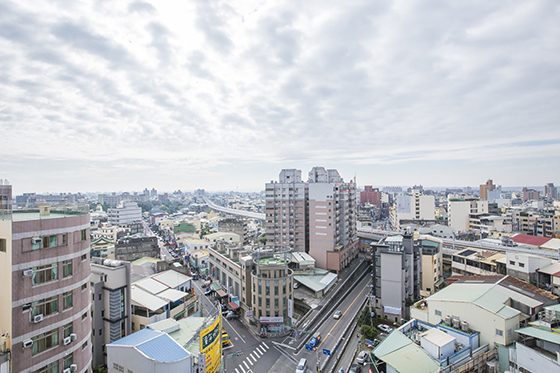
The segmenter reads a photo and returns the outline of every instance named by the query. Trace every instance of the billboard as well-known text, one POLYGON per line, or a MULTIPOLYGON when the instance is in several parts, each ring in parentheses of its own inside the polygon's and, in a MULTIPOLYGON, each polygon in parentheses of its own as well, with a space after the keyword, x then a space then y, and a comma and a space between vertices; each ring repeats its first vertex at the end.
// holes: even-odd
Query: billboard
POLYGON ((200 351, 206 358, 206 373, 215 373, 220 365, 222 353, 221 348, 221 315, 219 314, 216 320, 211 325, 200 332, 200 351))
POLYGON ((398 196, 397 199, 397 213, 411 213, 411 197, 409 196, 398 196))

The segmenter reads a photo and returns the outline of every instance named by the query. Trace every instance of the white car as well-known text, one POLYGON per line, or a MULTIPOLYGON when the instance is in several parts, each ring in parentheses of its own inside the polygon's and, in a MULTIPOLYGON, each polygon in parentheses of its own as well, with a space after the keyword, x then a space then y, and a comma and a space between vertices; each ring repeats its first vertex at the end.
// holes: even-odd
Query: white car
POLYGON ((333 318, 335 319, 339 319, 342 315, 342 311, 338 310, 333 314, 333 318))
POLYGON ((368 356, 368 352, 366 351, 361 351, 358 355, 356 361, 358 364, 362 364, 367 361, 366 360, 368 356))
POLYGON ((389 333, 394 329, 384 324, 380 324, 376 327, 383 332, 388 333, 389 333))

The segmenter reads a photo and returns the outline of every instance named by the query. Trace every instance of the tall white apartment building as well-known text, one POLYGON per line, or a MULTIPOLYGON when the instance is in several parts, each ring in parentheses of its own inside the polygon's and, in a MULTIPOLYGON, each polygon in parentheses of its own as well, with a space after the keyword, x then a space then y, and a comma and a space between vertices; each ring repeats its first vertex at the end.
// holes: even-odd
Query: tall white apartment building
POLYGON ((108 209, 108 220, 111 225, 122 225, 141 220, 142 216, 142 211, 140 207, 134 202, 127 201, 122 203, 118 208, 108 209))
POLYGON ((308 182, 301 182, 301 171, 293 169, 280 171, 279 182, 266 183, 267 245, 276 248, 290 248, 296 251, 306 251, 316 260, 316 267, 337 272, 348 265, 351 259, 357 255, 359 242, 357 238, 356 225, 356 186, 353 182, 345 183, 339 174, 337 170, 327 170, 322 167, 314 167, 309 173, 308 182))
POLYGON ((397 230, 401 230, 401 221, 426 220, 435 220, 435 197, 431 195, 422 195, 419 190, 413 190, 412 195, 405 195, 397 196, 395 204, 392 207, 390 211, 390 218, 393 229, 397 230))
POLYGON ((470 197, 460 198, 453 195, 448 195, 448 225, 456 232, 465 232, 469 231, 470 220, 470 216, 473 215, 488 214, 488 201, 480 200, 475 197, 470 197))

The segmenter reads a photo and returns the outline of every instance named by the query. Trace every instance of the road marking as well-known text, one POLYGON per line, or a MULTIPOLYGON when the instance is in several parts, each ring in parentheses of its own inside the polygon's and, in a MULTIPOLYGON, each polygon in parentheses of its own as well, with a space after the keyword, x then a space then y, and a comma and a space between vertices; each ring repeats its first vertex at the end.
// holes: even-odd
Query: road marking
POLYGON ((238 373, 239 373, 238 369, 236 367, 235 372, 238 373))
POLYGON ((246 361, 243 361, 243 365, 244 363, 246 367, 248 369, 250 369, 249 366, 246 361))
POLYGON ((246 372, 242 365, 239 365, 239 366, 241 369, 243 373, 247 373, 246 372))
POLYGON ((269 347, 266 343, 262 342, 262 345, 264 345, 264 348, 265 346, 268 351, 269 347))
POLYGON ((256 350, 257 349, 263 356, 266 352, 266 350, 260 346, 257 346, 256 350), (261 350, 262 348, 262 352, 261 350))
MULTIPOLYGON (((334 325, 331 329, 327 334, 328 337, 330 334, 337 325, 338 323, 347 312, 349 309, 358 298, 361 294, 368 286, 371 281, 371 278, 364 287, 351 303, 334 325)), ((326 336, 324 340, 323 338, 317 347, 318 350, 326 339, 326 336)))
POLYGON ((257 349, 255 349, 254 352, 257 357, 259 357, 263 354, 257 349))
POLYGON ((247 356, 246 361, 248 361, 248 362, 252 367, 253 363, 249 357, 248 358, 247 356))
POLYGON ((232 329, 238 336, 243 342, 244 343, 246 343, 244 339, 241 336, 233 327, 229 322, 227 319, 223 318, 222 317, 222 321, 225 321, 232 329))
POLYGON ((257 358, 255 358, 251 353, 250 356, 254 361, 256 363, 257 362, 257 358))

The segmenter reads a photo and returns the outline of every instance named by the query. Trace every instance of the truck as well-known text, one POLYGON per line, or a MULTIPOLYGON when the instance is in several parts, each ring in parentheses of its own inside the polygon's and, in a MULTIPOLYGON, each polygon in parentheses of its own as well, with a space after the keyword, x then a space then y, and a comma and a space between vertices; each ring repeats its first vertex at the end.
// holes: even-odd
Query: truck
POLYGON ((321 337, 320 333, 316 332, 312 337, 309 342, 309 345, 313 348, 318 346, 321 339, 321 337))

